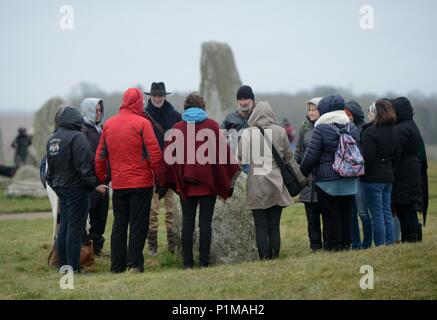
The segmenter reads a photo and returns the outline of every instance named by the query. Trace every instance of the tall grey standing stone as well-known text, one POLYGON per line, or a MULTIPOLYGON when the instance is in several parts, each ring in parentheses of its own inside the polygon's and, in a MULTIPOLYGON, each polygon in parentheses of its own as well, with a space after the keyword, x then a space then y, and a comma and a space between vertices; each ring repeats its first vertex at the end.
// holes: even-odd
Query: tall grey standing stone
POLYGON ((236 110, 236 92, 241 85, 241 81, 236 66, 231 48, 227 44, 215 42, 206 42, 202 44, 201 63, 201 78, 200 93, 205 99, 206 107, 209 117, 221 123, 228 114, 236 110))
MULTIPOLYGON (((212 236, 210 258, 210 264, 228 264, 258 260, 258 254, 256 245, 255 228, 251 210, 246 208, 247 175, 242 171, 235 184, 233 196, 225 201, 217 199, 214 212, 212 224, 212 236)), ((182 220, 182 213, 179 198, 175 202, 174 223, 178 246, 177 251, 180 256, 182 253, 181 242, 182 220)), ((199 242, 198 213, 196 217, 196 226, 194 236, 194 241, 193 252, 195 259, 198 263, 199 249, 199 242)))
POLYGON ((4 155, 3 144, 3 138, 2 134, 1 123, 0 124, 0 163, 3 164, 5 163, 4 155))
POLYGON ((32 141, 35 150, 37 161, 41 160, 44 155, 45 155, 46 151, 47 140, 52 133, 55 127, 54 118, 58 108, 64 104, 64 102, 60 97, 56 97, 48 100, 36 113, 34 119, 33 125, 34 133, 32 141))

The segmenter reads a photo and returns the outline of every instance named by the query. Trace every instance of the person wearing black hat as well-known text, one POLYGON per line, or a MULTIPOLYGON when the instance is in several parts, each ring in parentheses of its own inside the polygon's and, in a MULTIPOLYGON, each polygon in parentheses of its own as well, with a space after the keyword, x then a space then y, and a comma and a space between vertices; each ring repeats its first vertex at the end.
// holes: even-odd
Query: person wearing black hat
MULTIPOLYGON (((155 135, 162 151, 164 144, 164 135, 166 131, 172 128, 174 124, 182 120, 180 113, 166 100, 166 96, 172 93, 166 91, 164 82, 153 82, 151 86, 150 92, 145 92, 145 94, 150 96, 145 112, 146 116, 152 122, 155 135)), ((153 195, 150 214, 149 223, 148 243, 149 247, 149 254, 154 257, 157 253, 158 245, 157 237, 158 229, 158 217, 160 210, 160 198, 164 197, 165 218, 167 233, 167 238, 168 250, 174 254, 176 247, 176 240, 173 228, 174 194, 173 190, 164 189, 157 187, 153 195)))
POLYGON ((234 153, 238 143, 238 138, 243 130, 248 127, 247 122, 252 110, 255 105, 255 97, 253 91, 251 87, 246 85, 242 85, 238 90, 236 95, 237 99, 237 110, 229 114, 225 119, 221 125, 221 128, 228 130, 227 135, 230 141, 231 149, 234 153))

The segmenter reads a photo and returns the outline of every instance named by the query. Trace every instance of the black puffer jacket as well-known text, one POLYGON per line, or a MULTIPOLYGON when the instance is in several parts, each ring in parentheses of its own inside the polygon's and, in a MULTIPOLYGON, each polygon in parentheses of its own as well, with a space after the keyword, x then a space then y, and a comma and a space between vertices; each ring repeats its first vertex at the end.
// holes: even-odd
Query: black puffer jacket
MULTIPOLYGON (((302 162, 300 167, 303 174, 307 177, 313 170, 314 182, 335 180, 341 178, 333 169, 333 165, 335 157, 335 153, 338 147, 339 141, 339 135, 337 131, 328 124, 321 124, 316 126, 313 132, 310 145, 305 154, 304 160, 302 162)), ((349 125, 349 132, 354 139, 358 142, 360 141, 359 132, 357 128, 353 123, 349 123, 348 125, 333 123, 341 132, 346 130, 349 125)))
POLYGON ((418 210, 423 210, 422 180, 421 173, 421 163, 419 156, 422 138, 419 130, 413 119, 413 109, 408 99, 404 97, 400 97, 391 101, 395 108, 397 117, 397 123, 396 127, 401 151, 399 161, 395 166, 395 172, 394 170, 395 180, 392 192, 392 203, 408 205, 418 210))
POLYGON ((389 126, 374 126, 373 122, 363 125, 361 137, 362 152, 365 162, 365 175, 360 178, 361 181, 367 182, 390 183, 394 182, 393 162, 397 161, 400 155, 400 151, 396 129, 393 125, 389 126))
POLYGON ((93 189, 97 184, 97 180, 94 173, 94 164, 92 160, 92 153, 90 144, 85 135, 81 131, 83 124, 83 120, 78 110, 70 107, 66 107, 60 117, 59 128, 49 138, 47 145, 47 156, 48 168, 46 176, 47 182, 53 189, 64 187, 83 187, 93 189))

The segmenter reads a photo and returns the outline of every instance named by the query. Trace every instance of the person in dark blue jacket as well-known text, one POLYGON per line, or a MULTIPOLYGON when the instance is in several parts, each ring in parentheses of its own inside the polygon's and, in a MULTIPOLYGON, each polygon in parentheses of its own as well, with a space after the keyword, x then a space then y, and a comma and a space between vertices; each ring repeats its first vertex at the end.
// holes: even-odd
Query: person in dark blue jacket
POLYGON ((323 98, 319 103, 318 108, 321 116, 315 124, 315 126, 309 147, 300 166, 302 173, 307 176, 312 172, 314 179, 318 198, 323 216, 324 228, 326 236, 326 242, 323 248, 330 251, 345 250, 349 249, 351 242, 351 224, 352 208, 354 201, 354 196, 357 192, 358 178, 343 178, 334 171, 333 166, 336 151, 339 144, 339 134, 337 130, 341 132, 347 131, 356 141, 360 140, 358 129, 350 120, 344 111, 345 107, 345 101, 340 95, 330 95, 323 98))
MULTIPOLYGON (((352 243, 351 245, 352 249, 365 249, 371 246, 373 237, 372 220, 370 215, 364 188, 360 180, 358 183, 358 191, 355 197, 352 214, 352 243), (360 231, 358 220, 359 215, 362 224, 363 238, 361 242, 360 231)), ((361 138, 361 133, 365 125, 364 121, 365 117, 361 107, 358 102, 351 100, 346 102, 345 112, 349 117, 352 122, 356 125, 360 133, 361 138)))

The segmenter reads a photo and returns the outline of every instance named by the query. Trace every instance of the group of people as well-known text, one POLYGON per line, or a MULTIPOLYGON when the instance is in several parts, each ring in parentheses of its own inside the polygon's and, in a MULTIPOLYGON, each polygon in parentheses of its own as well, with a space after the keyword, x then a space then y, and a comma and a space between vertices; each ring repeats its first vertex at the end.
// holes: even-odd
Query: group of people
POLYGON ((418 212, 422 212, 425 222, 427 207, 428 188, 427 177, 427 164, 425 148, 420 132, 413 119, 414 112, 409 100, 404 97, 393 99, 380 99, 369 106, 367 124, 361 106, 354 100, 346 102, 339 96, 328 96, 323 98, 313 98, 307 102, 307 117, 300 129, 295 156, 303 174, 309 177, 309 185, 301 192, 300 199, 305 205, 311 249, 315 251, 322 249, 330 250, 361 249, 369 248, 373 242, 375 246, 390 245, 396 242, 416 242, 422 240, 422 226, 418 218, 418 212), (359 177, 343 177, 333 170, 333 165, 339 142, 339 132, 345 131, 349 133, 359 145, 364 161, 364 174, 359 177), (361 241, 358 215, 362 221, 363 237, 361 241))
POLYGON ((47 160, 46 181, 60 198, 60 225, 56 240, 61 265, 70 265, 75 272, 80 272, 80 247, 85 239, 93 239, 95 252, 103 255, 104 233, 108 211, 109 189, 113 190, 113 205, 114 219, 111 236, 111 272, 144 272, 143 250, 147 239, 151 256, 157 255, 158 216, 162 205, 165 212, 168 251, 175 254, 176 240, 173 225, 175 194, 180 197, 182 212, 182 244, 183 268, 194 268, 193 241, 197 208, 199 207, 199 267, 208 267, 212 233, 212 219, 217 198, 224 200, 232 196, 235 181, 241 172, 248 173, 246 206, 253 212, 259 259, 276 259, 280 252, 280 222, 282 210, 294 201, 284 183, 280 168, 271 151, 275 150, 284 162, 297 169, 295 174, 302 185, 306 184, 300 195, 300 201, 305 202, 311 250, 344 250, 350 247, 368 247, 373 234, 375 245, 392 244, 394 239, 393 214, 399 217, 403 241, 419 241, 420 228, 416 211, 424 210, 422 176, 426 169, 426 157, 419 131, 414 123, 412 107, 406 98, 377 100, 369 109, 369 123, 363 125, 364 115, 359 105, 353 101, 346 103, 341 96, 334 95, 308 100, 308 115, 299 133, 295 155, 290 144, 289 134, 279 123, 269 102, 256 102, 252 87, 241 85, 236 94, 237 110, 227 116, 221 125, 208 117, 206 100, 195 91, 185 98, 182 115, 165 99, 169 93, 162 82, 152 83, 147 104, 143 92, 136 88, 126 90, 118 113, 103 123, 104 107, 102 99, 88 98, 82 102, 80 111, 72 107, 62 107, 56 114, 56 128, 47 143, 47 160), (365 162, 365 176, 345 178, 333 171, 333 163, 342 131, 351 135, 360 146, 365 162), (264 146, 262 157, 270 166, 258 163, 249 152, 264 146), (357 216, 362 218, 365 238, 360 242, 357 216), (86 220, 89 215, 90 227, 86 232, 86 220), (198 154, 205 156, 209 160, 199 159, 198 154), (211 149, 205 148, 205 137, 211 149))

